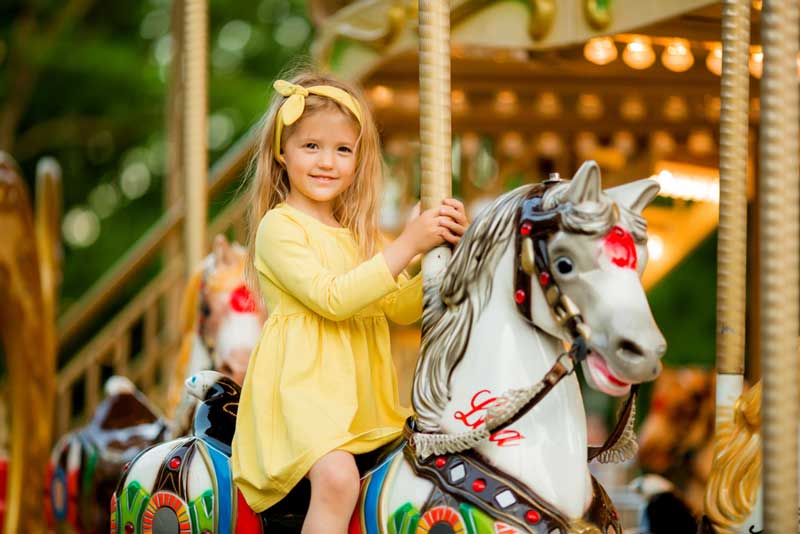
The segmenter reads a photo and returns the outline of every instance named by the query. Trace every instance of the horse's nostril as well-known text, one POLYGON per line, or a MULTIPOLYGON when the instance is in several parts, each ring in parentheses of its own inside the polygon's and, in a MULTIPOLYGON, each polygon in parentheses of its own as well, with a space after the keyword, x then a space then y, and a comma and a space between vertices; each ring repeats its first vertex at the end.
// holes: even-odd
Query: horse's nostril
POLYGON ((620 340, 619 347, 620 349, 626 352, 636 356, 645 356, 643 349, 637 344, 627 339, 620 340))

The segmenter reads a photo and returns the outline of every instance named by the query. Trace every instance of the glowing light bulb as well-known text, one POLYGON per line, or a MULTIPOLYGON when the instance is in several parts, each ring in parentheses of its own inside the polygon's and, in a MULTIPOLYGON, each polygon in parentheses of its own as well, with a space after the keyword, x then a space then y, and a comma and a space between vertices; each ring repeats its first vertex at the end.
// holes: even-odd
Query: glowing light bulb
POLYGON ((548 157, 555 157, 561 154, 564 148, 560 137, 554 132, 543 132, 539 138, 536 148, 541 155, 548 157))
POLYGON ((620 108, 620 113, 625 120, 632 121, 636 121, 644 118, 647 113, 647 110, 645 104, 641 98, 637 97, 632 97, 628 96, 622 102, 620 108))
POLYGON ((689 46, 689 42, 683 39, 674 39, 664 50, 661 57, 662 63, 666 68, 674 72, 684 72, 690 68, 694 63, 694 57, 689 46))
POLYGON ((647 247, 650 260, 657 261, 663 256, 664 249, 664 245, 663 241, 660 236, 652 234, 648 237, 647 247))
POLYGON ((709 130, 705 129, 700 129, 691 131, 687 139, 687 147, 690 153, 696 156, 707 156, 716 151, 716 145, 713 136, 709 130))
POLYGON ((464 91, 460 89, 454 89, 451 93, 451 102, 452 110, 456 113, 462 113, 466 111, 469 107, 467 97, 464 91))
POLYGON ((561 103, 557 95, 552 92, 547 91, 540 94, 536 101, 536 111, 544 118, 556 118, 561 112, 561 103))
POLYGON ((752 47, 751 52, 749 63, 749 70, 751 75, 756 78, 761 78, 763 70, 763 52, 760 46, 752 47))
POLYGON ((657 155, 663 155, 668 154, 674 151, 676 143, 673 137, 666 131, 659 130, 653 133, 650 140, 651 146, 651 150, 657 155))
POLYGON ((655 60, 655 54, 648 38, 644 37, 637 37, 627 44, 623 53, 623 61, 630 67, 639 70, 645 69, 651 66, 655 60))
POLYGON ((602 101, 598 95, 589 93, 580 94, 577 103, 577 113, 582 118, 592 120, 600 118, 603 114, 604 110, 602 101))
POLYGON ((706 65, 709 71, 713 73, 718 76, 722 75, 721 74, 722 64, 722 48, 721 44, 715 44, 708 54, 706 60, 706 65))
POLYGON ((508 114, 515 112, 517 109, 517 96, 513 91, 507 90, 502 90, 497 93, 495 100, 495 108, 499 113, 508 114))
POLYGON ((584 55, 587 60, 598 65, 605 65, 615 60, 618 56, 618 52, 615 43, 611 37, 597 37, 589 40, 584 47, 584 55))
POLYGON ((390 88, 383 85, 375 85, 370 93, 371 99, 376 107, 383 108, 390 106, 393 103, 394 93, 390 88))
POLYGON ((672 95, 667 98, 664 105, 663 114, 665 118, 673 122, 677 122, 686 119, 688 116, 688 105, 686 101, 682 96, 672 95))

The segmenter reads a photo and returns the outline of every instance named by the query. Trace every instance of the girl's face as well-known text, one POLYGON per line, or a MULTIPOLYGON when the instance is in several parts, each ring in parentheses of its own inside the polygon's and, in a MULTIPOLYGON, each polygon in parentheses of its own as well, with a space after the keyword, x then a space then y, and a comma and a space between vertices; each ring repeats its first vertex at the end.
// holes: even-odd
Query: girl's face
POLYGON ((301 203, 313 209, 323 208, 331 214, 333 207, 333 201, 350 186, 353 181, 356 168, 355 150, 359 132, 352 119, 340 111, 329 109, 322 109, 300 119, 296 126, 284 143, 283 155, 290 183, 289 198, 296 203, 301 203))

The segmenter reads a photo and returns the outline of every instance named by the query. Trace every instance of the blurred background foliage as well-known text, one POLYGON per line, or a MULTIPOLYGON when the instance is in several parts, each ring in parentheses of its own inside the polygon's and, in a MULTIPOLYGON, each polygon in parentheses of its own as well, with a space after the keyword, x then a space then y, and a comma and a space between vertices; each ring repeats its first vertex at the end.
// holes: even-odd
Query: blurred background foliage
MULTIPOLYGON (((0 3, 0 148, 16 158, 31 189, 37 161, 44 156, 54 156, 62 166, 64 186, 64 220, 62 230, 65 254, 61 306, 63 310, 89 288, 153 223, 163 210, 162 190, 165 161, 166 108, 171 45, 169 26, 171 4, 170 0, 6 0, 0 3)), ((247 2, 210 1, 210 29, 209 144, 212 163, 263 114, 272 81, 292 59, 307 55, 313 32, 303 0, 266 0, 247 2)))
MULTIPOLYGON (((163 211, 162 189, 165 165, 165 124, 171 44, 169 33, 171 0, 5 0, 0 3, 0 148, 15 156, 31 189, 37 161, 44 156, 54 156, 63 167, 64 195, 64 274, 60 304, 62 310, 78 299, 153 223, 163 211)), ((210 1, 210 29, 209 144, 212 163, 256 122, 264 111, 272 80, 289 65, 307 56, 313 33, 305 0, 265 0, 246 2, 210 1)), ((670 345, 665 363, 711 365, 714 352, 716 239, 712 237, 650 292, 654 314, 670 345)))

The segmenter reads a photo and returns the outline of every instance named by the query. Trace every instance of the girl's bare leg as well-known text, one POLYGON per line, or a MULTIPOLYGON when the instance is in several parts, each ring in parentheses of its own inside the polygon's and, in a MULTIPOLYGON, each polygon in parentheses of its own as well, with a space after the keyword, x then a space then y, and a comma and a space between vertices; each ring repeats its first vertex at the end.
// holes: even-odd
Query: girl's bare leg
POLYGON ((353 455, 347 452, 336 450, 325 455, 314 464, 307 475, 311 483, 311 498, 308 512, 302 528, 302 534, 346 534, 349 521, 357 501, 359 490, 359 474, 353 455))

